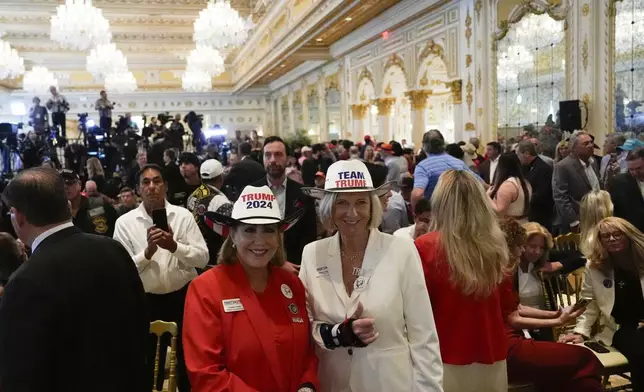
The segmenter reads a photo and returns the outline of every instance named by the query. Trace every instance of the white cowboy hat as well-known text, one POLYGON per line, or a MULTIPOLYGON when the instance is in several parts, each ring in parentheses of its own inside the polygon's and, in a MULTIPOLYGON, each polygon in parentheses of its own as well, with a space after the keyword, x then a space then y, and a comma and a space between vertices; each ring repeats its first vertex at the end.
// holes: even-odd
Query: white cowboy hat
POLYGON ((374 188, 372 179, 366 165, 360 160, 355 159, 353 160, 343 160, 333 163, 328 169, 326 176, 324 189, 312 187, 303 187, 302 192, 307 195, 317 199, 321 199, 328 193, 368 192, 375 191, 379 197, 384 195, 390 191, 393 182, 386 183, 377 188, 374 188))
POLYGON ((304 213, 304 209, 300 209, 285 219, 282 218, 278 202, 276 198, 268 186, 257 187, 251 186, 246 186, 233 206, 231 215, 230 216, 215 212, 206 212, 204 221, 206 225, 223 237, 227 237, 231 227, 240 224, 259 225, 278 224, 284 232, 293 226, 304 213))

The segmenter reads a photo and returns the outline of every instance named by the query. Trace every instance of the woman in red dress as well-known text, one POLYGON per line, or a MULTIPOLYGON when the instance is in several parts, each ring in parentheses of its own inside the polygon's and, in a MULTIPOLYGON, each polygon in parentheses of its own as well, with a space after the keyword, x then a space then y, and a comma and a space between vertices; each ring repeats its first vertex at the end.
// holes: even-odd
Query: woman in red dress
POLYGON ((415 243, 420 255, 436 324, 444 367, 443 385, 445 392, 507 392, 507 374, 505 361, 507 352, 498 288, 505 276, 505 268, 508 263, 508 251, 494 211, 481 183, 469 171, 447 170, 440 177, 431 199, 432 227, 433 231, 418 238, 415 243))
POLYGON ((227 237, 219 254, 218 266, 204 273, 191 283, 186 297, 183 336, 186 363, 193 392, 312 392, 318 389, 317 367, 318 363, 311 340, 309 318, 306 311, 305 290, 299 278, 280 267, 285 263, 282 232, 296 222, 301 212, 283 222, 280 213, 278 201, 267 186, 257 187, 247 186, 234 205, 231 218, 214 213, 206 213, 206 221, 214 230, 227 237))

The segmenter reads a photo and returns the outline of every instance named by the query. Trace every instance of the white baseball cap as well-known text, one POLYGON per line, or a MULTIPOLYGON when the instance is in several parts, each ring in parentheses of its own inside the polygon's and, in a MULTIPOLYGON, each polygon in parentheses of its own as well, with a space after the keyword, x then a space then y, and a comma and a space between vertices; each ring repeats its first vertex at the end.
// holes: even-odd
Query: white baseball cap
POLYGON ((276 198, 268 186, 257 187, 251 186, 246 186, 233 206, 231 216, 222 215, 216 212, 207 212, 205 221, 208 226, 216 232, 224 237, 228 235, 230 227, 240 223, 253 225, 280 224, 283 231, 293 226, 304 213, 304 209, 300 209, 286 219, 282 218, 278 202, 276 198))
POLYGON ((213 179, 223 174, 224 170, 223 166, 218 160, 214 159, 209 159, 201 164, 200 169, 201 179, 213 179))
POLYGON ((309 187, 303 187, 302 190, 305 194, 318 199, 323 197, 326 193, 331 192, 345 193, 350 192, 368 192, 375 191, 380 196, 385 194, 390 190, 392 183, 386 183, 378 188, 374 188, 372 179, 366 165, 360 160, 355 159, 353 160, 344 160, 338 161, 329 166, 326 176, 324 189, 309 187))

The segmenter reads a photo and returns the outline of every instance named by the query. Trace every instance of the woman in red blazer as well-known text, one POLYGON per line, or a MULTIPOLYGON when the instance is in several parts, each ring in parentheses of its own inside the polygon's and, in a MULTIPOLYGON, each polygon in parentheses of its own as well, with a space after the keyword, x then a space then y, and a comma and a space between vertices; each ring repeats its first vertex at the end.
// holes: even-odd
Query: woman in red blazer
POLYGON ((311 340, 309 320, 306 309, 305 290, 298 277, 281 268, 284 263, 282 231, 293 225, 301 213, 285 221, 281 219, 278 201, 267 186, 257 187, 247 186, 234 205, 231 218, 215 213, 206 213, 206 222, 215 230, 227 237, 219 255, 218 266, 206 272, 192 282, 187 293, 184 318, 183 339, 186 363, 193 392, 312 392, 318 389, 317 367, 318 363, 311 340))

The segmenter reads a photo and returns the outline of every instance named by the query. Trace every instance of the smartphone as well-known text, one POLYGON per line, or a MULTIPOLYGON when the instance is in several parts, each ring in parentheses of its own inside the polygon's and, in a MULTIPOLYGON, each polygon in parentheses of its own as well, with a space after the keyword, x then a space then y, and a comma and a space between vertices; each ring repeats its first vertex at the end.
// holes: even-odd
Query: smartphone
POLYGON ((164 231, 168 232, 169 230, 166 211, 165 207, 160 209, 156 209, 152 211, 152 215, 153 223, 156 227, 164 231))
POLYGON ((580 300, 572 306, 571 312, 577 311, 579 309, 586 306, 593 301, 591 300, 593 299, 585 298, 580 298, 580 300))
POLYGON ((599 343, 594 341, 587 341, 583 343, 585 344, 584 345, 590 349, 598 353, 602 353, 602 354, 611 352, 611 351, 599 343))

